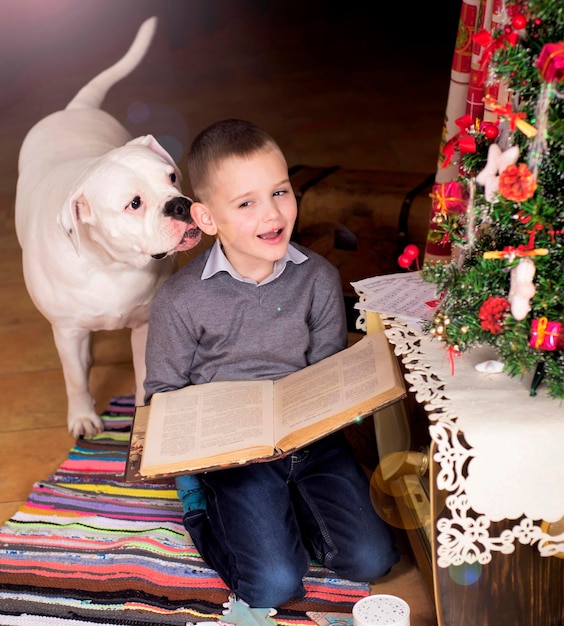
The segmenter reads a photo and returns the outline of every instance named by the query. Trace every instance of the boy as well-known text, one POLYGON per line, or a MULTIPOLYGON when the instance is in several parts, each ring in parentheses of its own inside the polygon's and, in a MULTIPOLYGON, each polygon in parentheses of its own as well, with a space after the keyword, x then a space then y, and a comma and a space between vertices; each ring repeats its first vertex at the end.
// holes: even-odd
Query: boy
MULTIPOLYGON (((203 232, 216 237, 215 244, 181 269, 163 286, 152 307, 147 348, 146 403, 155 393, 206 382, 227 380, 276 379, 318 361, 346 347, 347 338, 343 296, 338 271, 322 257, 289 241, 298 211, 285 160, 276 142, 265 131, 244 120, 223 120, 202 131, 193 142, 188 159, 188 171, 195 199, 191 207, 192 218, 203 232)), ((348 579, 368 582, 385 574, 399 558, 391 531, 372 509, 366 475, 355 460, 341 431, 281 459, 177 478, 177 489, 184 506, 184 524, 205 561, 214 568, 239 598, 254 607, 276 607, 304 595, 303 579, 312 558, 348 579)))

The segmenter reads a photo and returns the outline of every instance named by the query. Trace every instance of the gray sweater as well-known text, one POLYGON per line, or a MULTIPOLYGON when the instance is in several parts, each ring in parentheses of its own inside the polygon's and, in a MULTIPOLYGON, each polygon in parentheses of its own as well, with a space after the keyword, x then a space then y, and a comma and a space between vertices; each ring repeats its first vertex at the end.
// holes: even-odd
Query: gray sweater
POLYGON ((150 316, 146 358, 145 402, 155 393, 213 381, 275 379, 314 363, 346 347, 347 337, 343 295, 338 270, 321 256, 296 244, 291 244, 309 257, 301 265, 288 262, 282 274, 270 282, 260 285, 239 281, 224 270, 202 281, 201 276, 211 249, 204 251, 170 278, 161 289, 153 303, 150 316))

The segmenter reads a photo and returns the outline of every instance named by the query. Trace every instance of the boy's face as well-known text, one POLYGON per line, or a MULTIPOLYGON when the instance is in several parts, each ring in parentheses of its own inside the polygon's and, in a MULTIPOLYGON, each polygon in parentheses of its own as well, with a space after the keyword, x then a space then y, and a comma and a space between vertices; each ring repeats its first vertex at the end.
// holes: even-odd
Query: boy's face
POLYGON ((231 157, 221 162, 213 178, 213 185, 207 192, 203 203, 194 203, 191 208, 193 217, 203 231, 219 237, 225 254, 235 269, 243 276, 259 282, 272 273, 274 262, 285 255, 297 214, 297 204, 289 179, 286 161, 280 151, 275 146, 268 146, 252 155, 245 157, 231 157))

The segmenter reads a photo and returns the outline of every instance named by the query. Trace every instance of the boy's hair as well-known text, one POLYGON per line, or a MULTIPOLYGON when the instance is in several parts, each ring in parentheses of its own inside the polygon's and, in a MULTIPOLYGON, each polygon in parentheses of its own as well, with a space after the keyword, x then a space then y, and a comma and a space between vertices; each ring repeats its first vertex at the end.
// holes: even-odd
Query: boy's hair
POLYGON ((269 134, 254 123, 239 119, 225 119, 212 124, 197 135, 192 144, 188 156, 187 170, 195 200, 202 201, 202 195, 209 186, 215 169, 224 159, 235 156, 242 157, 252 155, 266 146, 279 147, 269 134))

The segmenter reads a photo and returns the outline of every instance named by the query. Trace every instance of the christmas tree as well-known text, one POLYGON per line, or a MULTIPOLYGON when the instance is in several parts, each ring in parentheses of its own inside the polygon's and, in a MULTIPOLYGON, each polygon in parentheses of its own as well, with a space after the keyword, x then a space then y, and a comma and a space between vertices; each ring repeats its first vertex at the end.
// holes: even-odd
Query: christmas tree
POLYGON ((537 383, 542 379, 550 396, 564 399, 564 2, 560 0, 529 0, 505 5, 503 22, 495 31, 474 33, 474 41, 483 47, 481 63, 485 76, 485 84, 494 88, 486 98, 489 121, 467 117, 455 121, 460 130, 443 148, 446 163, 458 160, 458 178, 443 186, 442 208, 435 216, 434 235, 453 246, 451 261, 424 265, 422 272, 425 279, 437 285, 440 302, 434 318, 424 329, 454 353, 462 353, 474 345, 489 344, 495 348, 505 372, 513 376, 535 372, 530 394, 535 396, 537 383), (496 91, 505 97, 491 97, 496 91))

